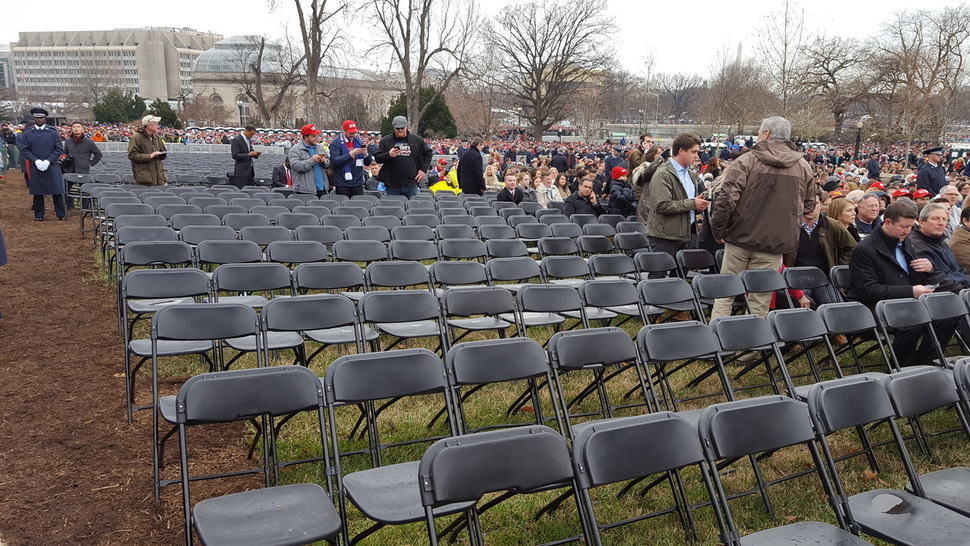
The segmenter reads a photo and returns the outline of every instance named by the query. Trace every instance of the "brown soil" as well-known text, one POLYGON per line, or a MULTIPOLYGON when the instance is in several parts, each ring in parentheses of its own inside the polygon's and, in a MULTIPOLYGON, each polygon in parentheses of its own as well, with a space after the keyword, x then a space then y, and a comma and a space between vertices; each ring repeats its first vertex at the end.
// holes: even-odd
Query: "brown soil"
MULTIPOLYGON (((163 489, 161 503, 154 502, 152 491, 150 412, 137 412, 134 425, 125 421, 123 370, 123 340, 117 332, 114 286, 102 281, 90 235, 79 236, 77 214, 59 223, 49 207, 46 222, 34 222, 29 199, 21 174, 11 170, 0 184, 0 221, 10 261, 0 272, 0 440, 0 542, 10 546, 52 544, 176 544, 182 541, 181 493, 178 485, 163 489)), ((239 427, 193 434, 189 446, 199 446, 203 465, 244 455, 239 427)), ((247 478, 192 485, 193 500, 247 487, 247 478)), ((167 476, 178 476, 177 442, 169 441, 167 476)), ((147 396, 146 381, 139 383, 141 401, 147 396)))

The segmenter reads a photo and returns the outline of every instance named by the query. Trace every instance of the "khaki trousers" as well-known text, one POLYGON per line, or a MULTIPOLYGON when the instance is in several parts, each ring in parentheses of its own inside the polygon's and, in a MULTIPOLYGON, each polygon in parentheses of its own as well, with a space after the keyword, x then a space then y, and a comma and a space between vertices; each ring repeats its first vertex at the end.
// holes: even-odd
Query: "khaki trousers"
MULTIPOLYGON (((749 250, 727 243, 720 272, 725 273, 738 274, 745 269, 764 269, 777 270, 781 267, 782 255, 749 250)), ((767 293, 753 293, 749 295, 748 302, 752 314, 765 318, 769 310, 772 293, 767 293)), ((723 298, 715 300, 711 318, 722 317, 730 315, 734 298, 723 298)))

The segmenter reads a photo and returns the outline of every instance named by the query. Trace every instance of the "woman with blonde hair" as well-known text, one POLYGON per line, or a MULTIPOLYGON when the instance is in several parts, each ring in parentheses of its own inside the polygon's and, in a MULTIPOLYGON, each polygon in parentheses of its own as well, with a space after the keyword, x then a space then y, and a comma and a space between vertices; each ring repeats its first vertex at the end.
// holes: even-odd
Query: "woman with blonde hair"
POLYGON ((861 238, 855 224, 856 212, 856 204, 845 198, 838 198, 832 200, 829 206, 828 213, 828 217, 839 222, 846 229, 856 242, 859 242, 861 238))
POLYGON ((491 190, 500 191, 504 186, 499 180, 497 176, 497 165, 490 163, 485 167, 484 174, 484 178, 487 190, 491 190))

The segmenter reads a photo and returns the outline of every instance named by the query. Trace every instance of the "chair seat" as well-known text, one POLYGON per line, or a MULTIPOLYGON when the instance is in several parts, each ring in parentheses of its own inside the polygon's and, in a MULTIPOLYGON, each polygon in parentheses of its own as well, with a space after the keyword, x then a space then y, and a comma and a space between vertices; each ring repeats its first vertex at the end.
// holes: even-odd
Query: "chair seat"
MULTIPOLYGON (((340 344, 353 343, 357 340, 355 329, 351 326, 343 327, 305 331, 304 335, 311 340, 324 345, 333 345, 340 344)), ((369 342, 377 339, 380 335, 372 328, 365 326, 363 334, 365 341, 369 342)))
MULTIPOLYGON (((618 315, 630 316, 635 317, 640 317, 640 311, 638 306, 634 304, 629 305, 613 306, 604 308, 618 315)), ((662 313, 662 311, 658 310, 656 314, 662 313)))
POLYGON ((253 490, 205 500, 198 503, 193 510, 193 523, 202 542, 208 546, 222 545, 253 546, 269 544, 280 545, 301 545, 327 539, 337 535, 341 527, 340 518, 325 490, 316 484, 294 484, 253 490))
MULTIPOLYGON (((344 490, 347 496, 355 506, 369 518, 385 524, 394 525, 424 520, 425 514, 422 505, 419 486, 417 482, 419 461, 396 464, 348 474, 343 480, 344 490)), ((460 512, 474 506, 475 502, 465 502, 445 505, 434 509, 435 517, 460 512)))
MULTIPOLYGON (((920 480, 927 497, 934 502, 965 515, 970 515, 970 468, 964 467, 954 467, 924 474, 920 476, 920 480)), ((906 491, 912 492, 910 484, 906 483, 906 491)))
POLYGON ((513 324, 500 318, 492 317, 475 317, 477 318, 455 319, 449 319, 447 322, 448 325, 460 329, 477 331, 482 330, 491 330, 504 329, 509 327, 513 324))
POLYGON ((365 292, 339 292, 339 294, 348 298, 357 303, 361 298, 365 292))
MULTIPOLYGON (((213 347, 212 342, 207 340, 202 341, 158 340, 158 356, 174 356, 205 353, 211 351, 213 347)), ((129 349, 132 354, 141 357, 151 357, 152 353, 151 343, 151 339, 136 339, 129 342, 129 349)))
POLYGON ((401 338, 436 337, 440 336, 440 332, 437 324, 433 321, 412 321, 414 322, 391 323, 380 323, 376 325, 377 330, 381 333, 401 338))
POLYGON ((170 305, 184 303, 193 303, 194 299, 189 296, 184 298, 168 298, 127 300, 128 308, 132 313, 139 314, 152 313, 163 307, 170 305))
POLYGON ((930 501, 898 490, 876 489, 848 497, 848 502, 853 518, 866 534, 897 544, 927 545, 932 544, 966 544, 970 535, 970 519, 930 501))
MULTIPOLYGON (((267 332, 268 350, 278 350, 294 348, 303 344, 303 338, 298 332, 267 332)), ((257 350, 256 343, 256 336, 242 336, 244 337, 226 339, 226 344, 230 347, 238 351, 247 352, 253 352, 257 350)))
MULTIPOLYGON (((554 325, 562 324, 566 319, 561 315, 556 313, 536 312, 524 312, 522 314, 524 325, 527 327, 554 325)), ((514 322, 515 320, 512 313, 503 313, 498 315, 501 320, 514 322)))
MULTIPOLYGON (((619 316, 615 313, 606 309, 591 307, 586 307, 586 313, 587 317, 590 321, 594 320, 609 321, 619 316)), ((580 311, 565 311, 560 314, 566 317, 573 319, 581 320, 582 317, 580 311)))
POLYGON ((856 546, 867 545, 871 543, 838 527, 820 522, 808 521, 810 522, 801 522, 769 529, 741 537, 740 544, 747 546, 763 545, 767 546, 790 545, 816 545, 823 544, 831 546, 856 546))
POLYGON ((239 296, 227 296, 218 298, 218 303, 240 303, 256 309, 263 307, 268 301, 268 299, 262 296, 254 295, 241 295, 239 296))
POLYGON ((579 288, 587 280, 583 279, 576 279, 568 278, 566 279, 551 279, 550 284, 570 286, 575 288, 579 288))

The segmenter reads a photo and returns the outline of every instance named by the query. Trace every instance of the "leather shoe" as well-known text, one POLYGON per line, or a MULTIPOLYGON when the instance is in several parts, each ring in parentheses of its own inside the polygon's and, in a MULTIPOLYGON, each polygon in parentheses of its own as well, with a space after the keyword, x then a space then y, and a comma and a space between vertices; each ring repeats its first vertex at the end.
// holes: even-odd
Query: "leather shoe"
POLYGON ((42 217, 35 217, 34 220, 37 221, 42 221, 45 219, 42 217))

